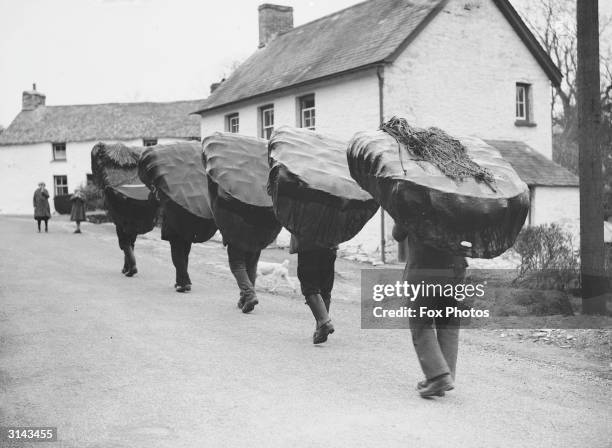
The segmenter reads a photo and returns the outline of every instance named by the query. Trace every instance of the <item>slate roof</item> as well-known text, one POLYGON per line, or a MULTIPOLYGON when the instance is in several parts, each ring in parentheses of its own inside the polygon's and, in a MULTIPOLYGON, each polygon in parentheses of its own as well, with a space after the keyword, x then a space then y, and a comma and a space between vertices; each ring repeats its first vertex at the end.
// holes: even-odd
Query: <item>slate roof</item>
POLYGON ((562 166, 549 159, 524 143, 519 141, 495 140, 485 140, 488 144, 499 150, 503 158, 509 162, 522 180, 530 186, 579 186, 579 180, 577 176, 562 166))
POLYGON ((189 114, 203 103, 200 99, 190 101, 92 104, 82 105, 41 106, 31 111, 21 111, 7 128, 0 136, 0 146, 49 142, 104 141, 125 140, 147 138, 200 138, 200 117, 189 114))
MULTIPOLYGON (((292 29, 275 37, 264 47, 259 49, 237 68, 234 73, 209 96, 197 112, 202 113, 250 98, 306 83, 360 70, 393 61, 416 36, 444 7, 448 0, 369 0, 292 29)), ((562 79, 560 73, 507 0, 493 0, 553 81, 557 83, 562 79)))

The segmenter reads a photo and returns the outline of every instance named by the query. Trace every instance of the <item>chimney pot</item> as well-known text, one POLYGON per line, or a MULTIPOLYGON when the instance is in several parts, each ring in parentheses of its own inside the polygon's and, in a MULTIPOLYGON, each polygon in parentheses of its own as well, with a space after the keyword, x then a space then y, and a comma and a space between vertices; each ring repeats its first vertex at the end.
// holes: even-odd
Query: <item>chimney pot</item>
POLYGON ((259 17, 259 48, 263 47, 279 34, 291 30, 293 27, 293 8, 289 6, 285 6, 266 3, 261 5, 258 7, 259 17))
POLYGON ((224 77, 218 82, 212 83, 210 86, 210 91, 211 95, 224 81, 225 83, 226 78, 224 77))
POLYGON ((36 90, 36 85, 34 82, 32 91, 24 91, 22 94, 22 111, 31 111, 35 109, 40 106, 45 106, 46 96, 36 90))

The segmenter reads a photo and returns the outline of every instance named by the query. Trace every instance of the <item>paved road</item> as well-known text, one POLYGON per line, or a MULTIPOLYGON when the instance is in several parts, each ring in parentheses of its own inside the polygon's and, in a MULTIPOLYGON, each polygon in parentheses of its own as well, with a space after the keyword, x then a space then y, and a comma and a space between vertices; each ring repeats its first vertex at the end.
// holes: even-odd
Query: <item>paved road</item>
MULTIPOLYGON (((193 293, 183 295, 172 292, 173 277, 167 244, 151 238, 136 243, 140 273, 131 280, 118 273, 123 262, 110 225, 84 225, 84 234, 74 235, 69 223, 51 220, 49 234, 37 234, 32 219, 0 217, 0 425, 57 425, 60 441, 48 446, 69 447, 322 447, 576 447, 609 447, 612 431, 610 424, 612 395, 609 381, 584 374, 579 368, 496 349, 464 331, 456 389, 443 399, 422 400, 412 388, 421 375, 406 331, 360 330, 359 307, 352 296, 356 281, 347 273, 336 288, 339 299, 332 309, 337 330, 326 345, 312 346, 310 338, 314 322, 302 301, 295 294, 260 294, 261 305, 249 316, 235 309, 236 289, 225 265, 223 249, 216 242, 197 246, 192 257, 193 293)), ((266 251, 262 259, 277 260, 286 256, 277 250, 266 251)))

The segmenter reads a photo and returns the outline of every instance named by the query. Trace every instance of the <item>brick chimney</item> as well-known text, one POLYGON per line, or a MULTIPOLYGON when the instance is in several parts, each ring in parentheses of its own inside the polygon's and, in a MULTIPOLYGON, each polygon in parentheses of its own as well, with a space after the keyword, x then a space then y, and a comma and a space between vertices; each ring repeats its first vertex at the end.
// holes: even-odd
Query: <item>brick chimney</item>
POLYGON ((24 91, 22 95, 22 111, 28 111, 35 110, 37 107, 45 105, 46 96, 36 90, 36 84, 34 83, 31 91, 24 91))
POLYGON ((265 3, 258 7, 259 17, 259 48, 263 47, 277 35, 293 28, 293 7, 265 3))

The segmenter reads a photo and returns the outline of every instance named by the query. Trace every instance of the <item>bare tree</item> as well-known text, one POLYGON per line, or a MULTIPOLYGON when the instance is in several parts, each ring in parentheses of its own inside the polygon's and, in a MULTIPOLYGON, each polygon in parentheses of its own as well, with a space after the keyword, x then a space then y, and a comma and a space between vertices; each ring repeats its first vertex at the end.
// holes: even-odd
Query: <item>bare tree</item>
MULTIPOLYGON (((553 160, 579 175, 578 138, 578 121, 576 105, 577 49, 576 0, 529 0, 522 13, 524 19, 553 61, 559 68, 564 76, 561 85, 553 89, 551 100, 553 115, 553 160)), ((602 117, 600 140, 603 146, 604 192, 604 219, 612 215, 612 24, 612 18, 603 17, 599 24, 599 36, 604 48, 600 48, 599 60, 600 76, 600 97, 602 117)))
POLYGON ((567 0, 536 0, 530 3, 525 10, 524 18, 538 39, 545 50, 560 70, 563 76, 560 86, 554 89, 551 101, 551 105, 553 109, 553 125, 561 128, 565 132, 575 134, 575 108, 576 88, 575 84, 577 64, 576 49, 576 28, 575 23, 574 2, 567 0))
MULTIPOLYGON (((524 11, 523 17, 545 50, 560 70, 563 76, 561 84, 553 90, 551 101, 553 112, 553 125, 562 132, 565 138, 571 141, 575 141, 577 137, 576 89, 577 65, 577 37, 576 14, 576 0, 530 0, 524 11)), ((612 99, 612 49, 608 43, 599 57, 601 73, 601 102, 612 99)), ((607 35, 612 18, 604 18, 599 27, 599 35, 607 35)))

